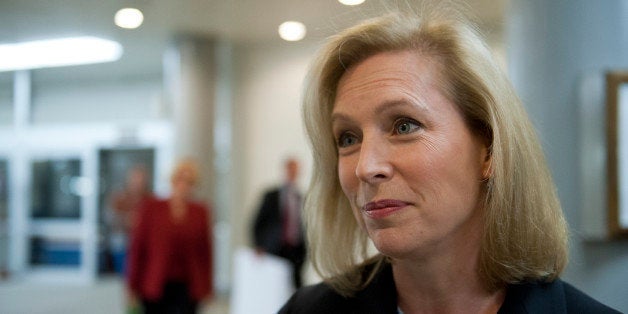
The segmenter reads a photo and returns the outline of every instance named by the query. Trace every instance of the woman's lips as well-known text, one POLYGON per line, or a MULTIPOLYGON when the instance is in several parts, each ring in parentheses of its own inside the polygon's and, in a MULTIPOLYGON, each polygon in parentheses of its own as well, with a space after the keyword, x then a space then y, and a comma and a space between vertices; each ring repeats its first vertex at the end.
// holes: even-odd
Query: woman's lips
POLYGON ((365 204, 362 208, 363 212, 368 216, 372 218, 383 218, 390 215, 395 212, 409 205, 409 203, 403 201, 390 199, 385 199, 372 202, 365 204))

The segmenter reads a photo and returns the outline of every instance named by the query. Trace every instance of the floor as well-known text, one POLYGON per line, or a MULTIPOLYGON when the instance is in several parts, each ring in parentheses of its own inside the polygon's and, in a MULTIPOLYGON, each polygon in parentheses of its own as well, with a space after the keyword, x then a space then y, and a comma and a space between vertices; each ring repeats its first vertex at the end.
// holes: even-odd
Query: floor
MULTIPOLYGON (((0 314, 53 314, 57 313, 72 314, 82 314, 86 313, 99 314, 125 314, 124 289, 123 282, 117 277, 99 279, 95 284, 89 286, 74 284, 53 284, 15 283, 8 281, 0 281, 0 314)), ((218 298, 202 308, 201 314, 229 314, 229 303, 227 298, 218 298)))
MULTIPOLYGON (((126 314, 125 289, 122 277, 114 275, 101 277, 91 284, 79 283, 68 283, 67 275, 57 275, 56 280, 46 277, 37 277, 44 280, 23 280, 0 278, 0 314, 54 314, 58 313, 69 314, 126 314)), ((240 249, 235 253, 233 265, 234 273, 231 279, 230 296, 225 295, 216 297, 211 303, 202 306, 199 314, 274 314, 283 305, 293 292, 291 274, 287 262, 273 256, 256 254, 251 249, 240 249)), ((304 271, 305 284, 310 284, 320 281, 309 264, 304 271)))

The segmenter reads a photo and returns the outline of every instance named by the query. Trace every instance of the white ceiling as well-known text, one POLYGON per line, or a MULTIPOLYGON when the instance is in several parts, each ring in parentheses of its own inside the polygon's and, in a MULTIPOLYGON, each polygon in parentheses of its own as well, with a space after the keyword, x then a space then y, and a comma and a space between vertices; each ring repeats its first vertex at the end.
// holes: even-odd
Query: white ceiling
MULTIPOLYGON (((130 75, 134 72, 158 71, 162 52, 175 35, 191 34, 230 40, 237 44, 273 43, 284 44, 277 36, 277 26, 285 20, 299 20, 306 24, 308 31, 307 41, 320 41, 331 34, 352 24, 361 19, 380 14, 388 8, 418 7, 418 1, 408 0, 368 0, 360 6, 350 7, 342 5, 334 0, 122 0, 0 0, 0 43, 79 35, 91 35, 114 39, 123 45, 125 52, 121 60, 116 65, 88 66, 91 72, 113 72, 130 75), (118 9, 130 6, 143 10, 145 18, 144 24, 136 30, 120 29, 113 24, 113 15, 118 9)), ((500 36, 506 0, 466 0, 467 7, 477 16, 478 24, 489 36, 500 36)), ((54 76, 75 71, 71 69, 66 71, 44 70, 38 71, 37 76, 54 76)))

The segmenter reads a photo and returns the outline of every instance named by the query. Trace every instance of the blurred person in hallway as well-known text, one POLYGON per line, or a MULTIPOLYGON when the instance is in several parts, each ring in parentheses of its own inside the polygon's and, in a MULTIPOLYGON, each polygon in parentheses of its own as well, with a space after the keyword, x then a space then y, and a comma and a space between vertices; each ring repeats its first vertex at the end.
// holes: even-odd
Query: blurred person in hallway
POLYGON ((287 158, 284 163, 284 183, 280 186, 266 192, 260 205, 254 222, 253 231, 254 245, 258 253, 269 253, 287 259, 292 265, 294 288, 300 288, 302 284, 301 270, 305 260, 306 251, 301 218, 302 197, 296 183, 299 172, 299 162, 294 158, 287 158))
POLYGON ((212 266, 211 213, 207 205, 192 200, 193 191, 198 182, 199 176, 198 164, 189 159, 184 159, 176 165, 171 176, 171 196, 165 199, 148 199, 142 204, 132 236, 128 262, 128 285, 130 307, 136 307, 141 303, 145 313, 196 313, 199 303, 209 299, 213 294, 212 266))
POLYGON ((125 273, 126 256, 128 244, 128 239, 135 221, 135 216, 140 205, 145 199, 153 197, 149 187, 147 168, 142 164, 138 164, 128 170, 124 187, 120 190, 113 193, 110 200, 110 210, 107 217, 110 229, 110 233, 108 239, 109 250, 113 261, 113 267, 116 273, 123 274, 125 273))

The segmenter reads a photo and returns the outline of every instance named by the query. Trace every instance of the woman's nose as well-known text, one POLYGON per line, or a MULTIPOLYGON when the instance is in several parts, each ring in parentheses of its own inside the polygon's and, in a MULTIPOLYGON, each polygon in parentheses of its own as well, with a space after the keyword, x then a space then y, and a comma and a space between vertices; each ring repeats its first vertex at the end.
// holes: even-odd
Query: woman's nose
POLYGON ((371 184, 375 184, 387 181, 392 177, 393 168, 390 160, 391 156, 390 149, 385 140, 375 137, 368 138, 364 137, 360 146, 360 151, 358 163, 356 167, 356 175, 360 180, 371 184))

